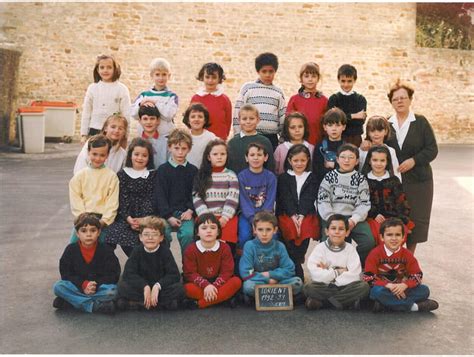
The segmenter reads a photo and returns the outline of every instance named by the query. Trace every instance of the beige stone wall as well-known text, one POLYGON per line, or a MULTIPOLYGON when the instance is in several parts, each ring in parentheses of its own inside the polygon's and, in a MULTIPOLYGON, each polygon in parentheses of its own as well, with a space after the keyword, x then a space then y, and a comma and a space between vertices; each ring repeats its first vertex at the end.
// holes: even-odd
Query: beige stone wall
POLYGON ((112 53, 122 65, 122 81, 129 87, 132 98, 149 85, 148 64, 153 57, 165 57, 172 63, 172 78, 168 86, 180 96, 180 111, 178 121, 199 83, 194 79, 201 65, 209 61, 216 61, 223 65, 228 79, 225 83, 227 93, 234 102, 241 84, 256 78, 254 59, 260 52, 271 51, 278 55, 280 64, 275 83, 281 86, 288 98, 295 93, 299 86, 297 74, 301 64, 307 61, 317 61, 323 70, 320 88, 327 96, 338 90, 336 76, 337 68, 344 63, 352 63, 358 68, 359 76, 355 89, 365 95, 368 101, 368 114, 389 114, 392 110, 386 98, 387 86, 398 77, 411 81, 415 88, 414 110, 427 116, 436 131, 439 142, 474 143, 471 133, 474 116, 473 51, 417 48, 415 44, 415 23, 416 11, 414 3, 331 4, 324 3, 110 3, 0 3, 0 47, 22 50, 16 106, 27 104, 31 99, 70 100, 81 104, 86 89, 91 80, 96 54, 112 53))

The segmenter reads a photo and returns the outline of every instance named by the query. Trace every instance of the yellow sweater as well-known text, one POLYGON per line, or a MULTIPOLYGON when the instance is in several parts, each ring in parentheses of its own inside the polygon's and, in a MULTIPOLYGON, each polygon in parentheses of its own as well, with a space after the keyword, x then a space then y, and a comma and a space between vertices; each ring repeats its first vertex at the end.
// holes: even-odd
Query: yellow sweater
POLYGON ((117 175, 113 171, 106 167, 95 169, 87 167, 78 172, 69 182, 69 192, 71 209, 72 213, 75 217, 84 212, 92 212, 102 214, 102 220, 108 225, 112 224, 116 216, 119 203, 119 181, 117 175))

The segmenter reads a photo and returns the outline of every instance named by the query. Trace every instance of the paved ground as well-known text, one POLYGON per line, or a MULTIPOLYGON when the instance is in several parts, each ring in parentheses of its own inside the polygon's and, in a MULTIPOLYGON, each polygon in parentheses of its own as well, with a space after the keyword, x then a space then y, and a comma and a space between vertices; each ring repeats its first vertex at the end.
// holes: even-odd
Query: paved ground
MULTIPOLYGON (((59 278, 58 260, 68 240, 72 225, 68 202, 67 183, 70 178, 77 146, 64 144, 50 144, 45 155, 28 155, 0 152, 0 353, 154 353, 281 354, 473 354, 473 269, 472 265, 473 251, 474 181, 473 146, 443 146, 435 163, 435 198, 429 242, 420 246, 417 254, 425 274, 425 282, 431 287, 432 297, 440 301, 440 309, 433 313, 425 314, 407 313, 375 314, 366 311, 352 312, 319 311, 310 313, 301 307, 289 312, 257 312, 249 308, 241 307, 233 310, 221 307, 198 311, 158 312, 152 313, 128 312, 110 316, 93 315, 71 311, 55 311, 51 305, 53 299, 52 284, 59 278)), ((126 261, 123 252, 116 250, 122 264, 126 261)))

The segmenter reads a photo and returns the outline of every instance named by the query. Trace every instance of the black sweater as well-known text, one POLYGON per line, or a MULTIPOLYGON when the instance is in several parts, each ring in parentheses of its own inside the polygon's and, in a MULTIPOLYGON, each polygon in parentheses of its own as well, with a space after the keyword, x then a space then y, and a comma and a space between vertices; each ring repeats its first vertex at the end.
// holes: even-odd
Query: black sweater
POLYGON ((336 107, 342 110, 346 115, 347 119, 347 123, 346 128, 343 134, 348 135, 361 135, 363 132, 363 128, 364 120, 357 119, 353 120, 351 118, 351 114, 356 114, 362 110, 367 111, 367 102, 364 96, 360 94, 355 92, 350 95, 343 95, 340 91, 330 96, 328 103, 328 109, 336 107))
POLYGON ((318 190, 318 184, 316 176, 312 173, 310 173, 302 187, 299 200, 297 193, 296 180, 295 176, 289 175, 286 171, 278 177, 278 180, 276 206, 276 214, 281 215, 285 214, 291 216, 296 214, 307 215, 316 213, 315 206, 315 202, 317 198, 318 190))

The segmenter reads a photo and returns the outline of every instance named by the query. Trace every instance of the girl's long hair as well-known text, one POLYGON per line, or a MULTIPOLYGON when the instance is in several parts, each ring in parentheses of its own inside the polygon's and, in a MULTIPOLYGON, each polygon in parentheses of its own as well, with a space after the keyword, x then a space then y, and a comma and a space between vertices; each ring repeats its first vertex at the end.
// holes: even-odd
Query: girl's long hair
POLYGON ((292 169, 291 165, 289 161, 291 158, 300 153, 304 153, 307 157, 308 158, 308 162, 306 166, 305 171, 311 171, 312 164, 311 163, 311 157, 309 149, 303 144, 296 144, 291 147, 288 151, 284 164, 284 170, 286 171, 290 169, 292 169))
POLYGON ((112 143, 114 148, 115 148, 117 144, 117 150, 119 145, 120 146, 124 149, 128 148, 127 147, 128 139, 128 122, 126 118, 120 113, 115 113, 113 114, 107 118, 103 125, 101 134, 106 135, 107 128, 110 122, 114 120, 118 120, 122 122, 123 125, 125 130, 124 137, 118 142, 114 142, 112 143))
POLYGON ((137 137, 132 140, 128 148, 125 165, 125 167, 128 167, 133 168, 133 166, 131 158, 135 147, 143 147, 147 149, 149 157, 148 158, 147 168, 148 170, 152 170, 154 169, 154 165, 153 148, 150 142, 147 140, 140 137, 137 137))
POLYGON ((386 170, 389 172, 390 176, 394 176, 393 166, 391 158, 391 155, 388 148, 386 146, 382 145, 378 145, 370 148, 367 155, 363 166, 361 172, 366 176, 372 169, 370 165, 370 161, 372 156, 374 152, 377 153, 385 153, 386 155, 387 161, 386 170))

